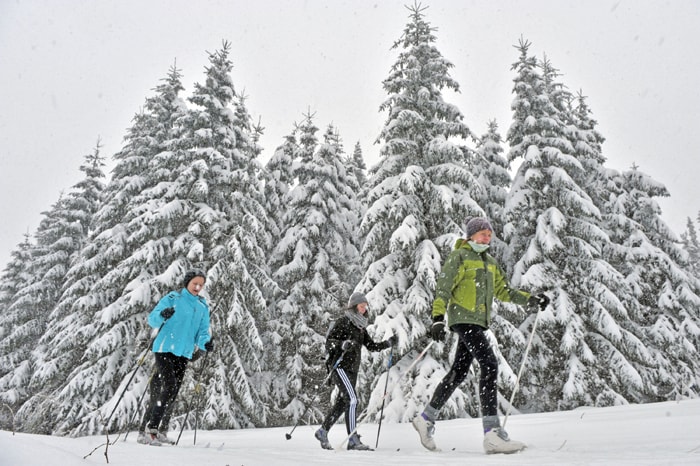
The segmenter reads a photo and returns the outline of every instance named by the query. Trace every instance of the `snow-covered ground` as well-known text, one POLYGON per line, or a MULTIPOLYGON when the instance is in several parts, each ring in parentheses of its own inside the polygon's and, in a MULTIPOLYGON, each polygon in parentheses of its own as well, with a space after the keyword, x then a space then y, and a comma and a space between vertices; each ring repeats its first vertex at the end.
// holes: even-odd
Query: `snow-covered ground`
MULTIPOLYGON (((484 455, 481 444, 481 419, 465 419, 437 422, 436 441, 442 452, 428 452, 422 448, 410 424, 383 423, 378 449, 373 452, 324 451, 313 437, 314 426, 298 426, 288 441, 285 436, 292 428, 278 428, 223 431, 197 431, 197 442, 193 445, 193 432, 185 431, 178 446, 153 447, 136 444, 136 433, 131 432, 124 443, 123 436, 109 447, 105 458, 104 437, 67 438, 33 435, 0 431, 0 466, 63 466, 101 464, 139 466, 185 465, 189 466, 318 465, 442 465, 571 465, 663 465, 700 464, 700 400, 603 408, 581 408, 566 412, 511 416, 507 422, 507 430, 512 438, 526 442, 530 446, 524 452, 512 455, 484 455)), ((363 424, 359 429, 365 443, 375 446, 377 431, 377 424, 363 424)), ((344 425, 338 424, 330 432, 331 443, 337 445, 344 440, 344 425)))

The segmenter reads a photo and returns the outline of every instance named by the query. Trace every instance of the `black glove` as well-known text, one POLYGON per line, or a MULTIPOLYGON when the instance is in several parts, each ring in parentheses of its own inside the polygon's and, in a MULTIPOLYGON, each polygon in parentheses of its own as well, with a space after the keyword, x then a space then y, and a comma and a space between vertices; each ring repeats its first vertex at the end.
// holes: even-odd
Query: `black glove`
POLYGON ((213 342, 214 338, 212 336, 210 339, 204 346, 205 351, 209 352, 213 351, 214 347, 214 343, 213 342))
POLYGON ((354 347, 355 345, 355 341, 351 340, 346 340, 342 343, 341 347, 343 351, 347 351, 354 347))
POLYGON ((531 296, 528 300, 527 305, 530 307, 534 307, 538 306, 539 310, 544 310, 550 302, 550 298, 543 293, 539 293, 539 294, 531 296))
POLYGON ((164 309, 160 312, 160 314, 165 320, 167 320, 175 313, 175 309, 173 307, 169 307, 164 309))
POLYGON ((445 328, 444 316, 433 316, 433 322, 430 329, 432 339, 437 342, 440 342, 445 340, 446 333, 445 328))
POLYGON ((385 347, 395 347, 398 342, 398 338, 396 335, 392 335, 390 338, 385 341, 385 343, 388 345, 385 347))

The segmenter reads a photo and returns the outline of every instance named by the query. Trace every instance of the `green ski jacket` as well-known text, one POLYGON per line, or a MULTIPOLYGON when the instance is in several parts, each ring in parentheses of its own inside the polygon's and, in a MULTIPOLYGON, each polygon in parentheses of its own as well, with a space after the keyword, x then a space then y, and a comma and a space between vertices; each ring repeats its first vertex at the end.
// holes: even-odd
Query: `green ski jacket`
POLYGON ((438 277, 436 289, 436 297, 433 303, 432 312, 433 318, 446 314, 446 320, 449 327, 459 323, 474 324, 488 328, 491 321, 491 314, 494 297, 503 302, 511 302, 524 306, 531 295, 527 292, 511 288, 503 272, 494 258, 485 252, 476 253, 465 239, 458 239, 453 250, 448 257, 438 277))

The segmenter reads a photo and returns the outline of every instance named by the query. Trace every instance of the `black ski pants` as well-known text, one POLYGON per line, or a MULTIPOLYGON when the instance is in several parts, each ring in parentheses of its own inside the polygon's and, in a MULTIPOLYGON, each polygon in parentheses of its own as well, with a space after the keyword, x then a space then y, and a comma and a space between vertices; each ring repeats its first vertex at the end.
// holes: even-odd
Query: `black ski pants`
POLYGON ((341 368, 337 368, 333 374, 332 378, 339 391, 334 404, 329 411, 322 424, 322 428, 327 431, 332 427, 342 414, 345 414, 345 422, 348 435, 356 429, 356 420, 358 399, 355 389, 357 374, 353 372, 347 372, 341 368))
POLYGON ((148 407, 145 414, 144 420, 147 428, 156 429, 167 432, 172 406, 180 389, 189 360, 185 357, 177 356, 171 353, 155 353, 155 373, 151 381, 150 388, 150 398, 148 407))
POLYGON ((465 324, 456 324, 450 328, 457 334, 459 338, 453 364, 450 370, 438 385, 429 404, 437 410, 441 408, 456 389, 466 378, 473 360, 476 359, 480 367, 479 394, 482 412, 482 416, 497 416, 497 387, 498 361, 486 334, 487 329, 477 325, 465 324))

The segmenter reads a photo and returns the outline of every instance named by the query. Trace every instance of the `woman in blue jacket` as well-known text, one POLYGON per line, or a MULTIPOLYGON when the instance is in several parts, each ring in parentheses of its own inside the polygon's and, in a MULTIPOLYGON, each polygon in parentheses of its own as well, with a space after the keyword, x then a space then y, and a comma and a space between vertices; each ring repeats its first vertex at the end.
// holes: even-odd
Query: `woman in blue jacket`
POLYGON ((149 406, 146 411, 144 420, 145 425, 138 439, 139 443, 158 445, 164 442, 170 442, 167 437, 169 418, 167 414, 179 391, 188 362, 192 359, 196 347, 210 352, 213 348, 213 342, 209 332, 210 322, 209 308, 204 297, 199 296, 207 278, 202 270, 190 270, 185 274, 182 290, 171 292, 161 299, 148 316, 148 322, 150 326, 159 330, 152 347, 155 357, 155 373, 151 383, 149 406))

